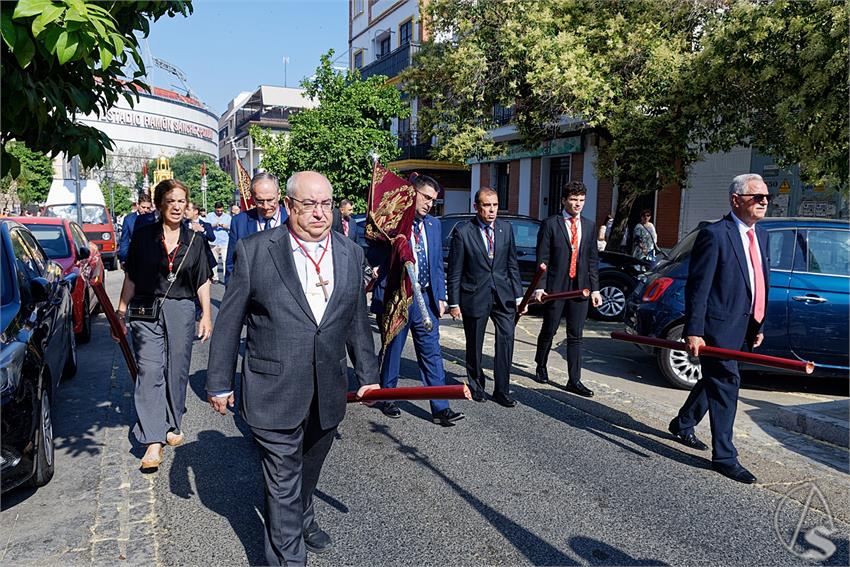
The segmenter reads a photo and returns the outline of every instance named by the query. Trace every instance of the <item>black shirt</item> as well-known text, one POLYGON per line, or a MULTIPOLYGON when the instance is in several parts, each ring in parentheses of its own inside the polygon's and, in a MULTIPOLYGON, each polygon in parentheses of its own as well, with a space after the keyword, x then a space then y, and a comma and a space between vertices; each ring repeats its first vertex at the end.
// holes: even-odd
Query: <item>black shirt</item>
POLYGON ((173 272, 178 275, 172 286, 168 279, 168 260, 163 241, 163 225, 161 221, 136 229, 132 237, 125 267, 126 275, 135 283, 135 294, 139 296, 151 296, 164 297, 167 291, 169 299, 193 299, 197 297, 197 291, 213 274, 205 251, 207 247, 203 235, 198 235, 186 227, 185 223, 180 222, 179 247, 173 261, 173 272))

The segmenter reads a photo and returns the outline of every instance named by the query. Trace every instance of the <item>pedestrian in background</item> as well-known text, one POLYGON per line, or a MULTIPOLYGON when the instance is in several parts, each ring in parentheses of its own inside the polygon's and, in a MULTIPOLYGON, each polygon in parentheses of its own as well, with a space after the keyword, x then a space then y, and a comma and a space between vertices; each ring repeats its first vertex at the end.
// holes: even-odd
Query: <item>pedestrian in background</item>
POLYGON ((648 261, 654 266, 656 259, 656 254, 657 232, 651 220, 652 212, 648 209, 644 209, 641 214, 641 219, 639 223, 635 225, 632 233, 633 243, 632 255, 639 259, 648 261))
POLYGON ((233 204, 230 209, 230 214, 232 218, 242 212, 240 206, 236 204, 233 204))
POLYGON ((598 251, 604 251, 607 245, 608 238, 611 230, 613 226, 613 218, 609 213, 606 217, 605 223, 599 227, 597 238, 597 243, 598 251))
POLYGON ((466 365, 468 382, 474 401, 486 401, 484 389, 485 384, 482 366, 482 350, 488 319, 495 325, 495 349, 493 378, 494 382, 493 401, 505 407, 514 407, 517 403, 510 395, 509 387, 514 343, 515 318, 518 306, 522 299, 522 287, 513 232, 510 223, 497 219, 499 205, 497 192, 486 186, 476 192, 474 205, 476 217, 467 222, 459 223, 453 231, 448 261, 447 290, 450 316, 454 319, 462 318, 466 342, 466 365))
POLYGON ((149 195, 142 193, 139 197, 136 206, 136 211, 126 216, 122 224, 122 228, 117 257, 123 265, 126 261, 133 233, 138 222, 139 227, 155 222, 154 205, 149 195))
POLYGON ((208 224, 212 226, 215 236, 211 246, 212 253, 218 267, 214 269, 212 280, 213 283, 219 283, 218 268, 220 266, 222 274, 223 279, 225 268, 229 239, 229 233, 231 222, 231 216, 224 212, 224 206, 222 202, 216 202, 214 205, 214 211, 204 218, 208 224))
POLYGON ((346 199, 342 199, 337 207, 333 212, 332 229, 355 241, 357 234, 357 226, 352 216, 354 208, 352 203, 346 199))
POLYGON ((159 213, 159 221, 136 229, 130 244, 125 267, 125 278, 116 312, 121 322, 128 313, 138 369, 134 399, 138 419, 133 429, 135 438, 147 448, 140 465, 142 469, 156 469, 162 462, 164 445, 180 445, 184 438, 180 425, 184 414, 193 340, 195 335, 195 298, 200 302, 202 314, 196 333, 203 342, 208 339, 212 331, 210 303, 210 267, 203 240, 187 227, 184 216, 188 200, 188 189, 177 180, 164 180, 154 188, 154 203, 159 213))

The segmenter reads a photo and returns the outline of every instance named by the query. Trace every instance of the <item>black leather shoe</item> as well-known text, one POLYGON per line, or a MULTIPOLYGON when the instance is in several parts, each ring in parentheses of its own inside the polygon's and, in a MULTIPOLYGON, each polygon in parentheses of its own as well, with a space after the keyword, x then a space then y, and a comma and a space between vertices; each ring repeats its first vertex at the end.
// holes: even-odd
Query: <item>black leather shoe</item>
POLYGON ((673 421, 668 425, 668 430, 673 435, 674 439, 686 446, 697 450, 704 451, 708 449, 709 447, 692 433, 686 434, 675 430, 673 421))
POLYGON ((444 427, 449 427, 454 426, 454 422, 461 420, 465 417, 463 413, 455 412, 449 408, 446 409, 434 414, 433 419, 434 423, 444 427))
POLYGON ((512 398, 508 395, 500 393, 493 395, 493 401, 504 407, 511 408, 516 406, 517 402, 512 398))
POLYGON ((303 534, 305 545, 308 551, 317 554, 323 553, 329 550, 333 545, 331 537, 314 522, 303 534))
POLYGON ((383 414, 393 419, 401 417, 401 413, 397 406, 392 402, 385 402, 380 408, 383 414))
POLYGON ((594 396, 594 392, 579 382, 574 384, 575 383, 568 382, 565 388, 567 391, 581 396, 590 398, 594 396))
POLYGON ((486 402, 486 396, 484 392, 479 390, 474 390, 472 393, 472 399, 477 402, 486 402))
POLYGON ((751 484, 757 482, 757 478, 748 471, 748 470, 738 463, 730 465, 712 462, 712 469, 729 478, 736 481, 747 484, 751 484))
POLYGON ((534 379, 536 382, 544 384, 549 382, 547 368, 544 366, 537 366, 534 379))

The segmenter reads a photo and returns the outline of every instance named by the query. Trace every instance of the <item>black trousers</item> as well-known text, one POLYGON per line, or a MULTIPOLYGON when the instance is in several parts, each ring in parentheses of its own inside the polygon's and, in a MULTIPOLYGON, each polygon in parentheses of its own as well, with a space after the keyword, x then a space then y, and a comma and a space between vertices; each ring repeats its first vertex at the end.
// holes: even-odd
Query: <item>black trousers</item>
MULTIPOLYGON (((567 334, 567 362, 569 383, 578 384, 581 379, 583 328, 588 313, 589 299, 573 299, 550 302, 546 304, 542 327, 538 338, 535 359, 537 366, 546 367, 554 336, 559 327, 562 316, 566 316, 567 334)), ((569 281, 567 291, 578 289, 575 279, 569 281)))
POLYGON ((268 430, 251 427, 254 439, 260 449, 265 487, 264 535, 266 561, 268 565, 306 565, 306 549, 303 539, 303 533, 315 520, 312 498, 325 459, 332 445, 336 428, 322 430, 320 424, 315 396, 309 414, 303 423, 296 428, 287 430, 268 430))
POLYGON ((515 311, 503 308, 494 289, 492 299, 488 307, 489 313, 479 317, 473 317, 463 314, 463 324, 466 342, 466 365, 469 388, 474 392, 484 392, 485 386, 482 368, 482 355, 483 345, 488 319, 493 321, 495 328, 494 381, 494 395, 499 394, 508 395, 510 375, 513 354, 515 326, 514 325, 515 311))

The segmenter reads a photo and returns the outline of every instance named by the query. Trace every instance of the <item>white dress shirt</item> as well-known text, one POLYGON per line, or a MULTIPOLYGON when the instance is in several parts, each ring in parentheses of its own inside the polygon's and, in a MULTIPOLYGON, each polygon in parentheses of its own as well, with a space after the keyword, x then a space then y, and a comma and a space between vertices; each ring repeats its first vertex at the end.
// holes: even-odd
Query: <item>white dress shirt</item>
MULTIPOLYGON (((418 281, 419 272, 418 257, 416 250, 417 243, 416 238, 415 229, 412 229, 410 243, 414 258, 414 278, 418 281)), ((426 258, 430 261, 428 257, 428 248, 424 217, 420 222, 420 230, 418 235, 419 239, 419 245, 424 251, 426 258)))
MULTIPOLYGON (((568 241, 571 246, 571 240, 572 236, 571 231, 571 219, 574 217, 571 215, 564 209, 562 213, 567 231, 568 241)), ((576 222, 577 229, 577 247, 580 248, 582 236, 582 225, 580 215, 576 215, 577 223, 576 222)))
MULTIPOLYGON (((281 209, 279 205, 276 211, 275 215, 271 218, 271 222, 269 224, 269 229, 274 228, 281 225, 280 224, 281 209)), ((263 231, 265 226, 265 219, 258 216, 257 227, 258 225, 258 231, 263 231)))
POLYGON ((305 254, 302 245, 310 255, 314 261, 319 262, 320 272, 322 280, 328 282, 326 285, 328 297, 333 293, 334 285, 333 252, 330 238, 317 242, 306 242, 301 240, 301 247, 294 237, 291 237, 291 248, 296 269, 301 285, 317 323, 321 323, 327 304, 322 287, 318 285, 319 276, 313 263, 305 254), (328 248, 327 252, 322 256, 326 245, 328 248))
POLYGON ((745 255, 748 274, 748 280, 751 297, 751 313, 753 312, 755 299, 753 291, 754 289, 754 272, 749 250, 750 242, 747 234, 749 230, 753 230, 754 239, 759 255, 759 260, 761 261, 760 245, 758 240, 758 236, 755 231, 755 227, 749 227, 732 212, 730 213, 739 231, 745 255))

